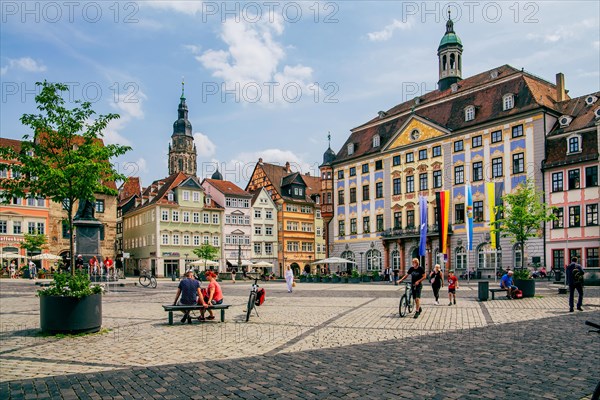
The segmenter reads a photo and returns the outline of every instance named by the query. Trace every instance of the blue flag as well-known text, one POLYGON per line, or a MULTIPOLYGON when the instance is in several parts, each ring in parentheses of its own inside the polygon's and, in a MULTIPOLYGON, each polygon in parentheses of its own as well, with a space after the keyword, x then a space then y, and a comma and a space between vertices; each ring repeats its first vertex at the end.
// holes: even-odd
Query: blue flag
POLYGON ((469 183, 466 187, 466 200, 467 204, 466 208, 467 212, 467 250, 470 251, 473 249, 473 208, 472 191, 471 186, 469 183))
POLYGON ((426 239, 428 230, 427 226, 428 222, 427 203, 427 199, 423 196, 419 196, 420 216, 420 233, 419 256, 426 256, 426 239))

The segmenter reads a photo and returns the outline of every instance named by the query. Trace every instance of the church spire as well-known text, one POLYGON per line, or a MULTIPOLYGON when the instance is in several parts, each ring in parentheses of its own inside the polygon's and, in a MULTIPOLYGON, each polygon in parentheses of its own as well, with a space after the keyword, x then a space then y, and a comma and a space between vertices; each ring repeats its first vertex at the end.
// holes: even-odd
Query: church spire
POLYGON ((185 84, 182 76, 180 102, 178 108, 178 118, 173 124, 173 132, 171 138, 171 142, 169 145, 169 175, 175 173, 182 172, 188 175, 196 175, 197 167, 197 152, 192 132, 192 126, 188 118, 188 108, 185 101, 185 84))

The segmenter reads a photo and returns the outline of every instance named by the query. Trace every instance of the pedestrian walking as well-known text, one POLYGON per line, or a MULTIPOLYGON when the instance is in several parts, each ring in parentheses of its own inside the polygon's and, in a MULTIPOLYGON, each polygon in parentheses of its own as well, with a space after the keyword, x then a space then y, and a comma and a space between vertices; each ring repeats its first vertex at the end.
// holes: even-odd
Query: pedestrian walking
POLYGON ((443 285, 443 277, 441 271, 440 265, 436 264, 433 271, 431 272, 429 277, 435 299, 435 304, 439 306, 439 294, 440 290, 443 285))
POLYGON ((237 269, 234 267, 232 267, 231 270, 231 275, 232 283, 234 284, 237 282, 235 281, 236 277, 237 269))
POLYGON ((458 289, 458 277, 452 272, 454 271, 449 271, 448 282, 448 288, 449 306, 454 305, 452 304, 456 305, 456 289, 458 289))
POLYGON ((292 270, 289 265, 286 267, 285 278, 286 282, 288 291, 288 293, 292 293, 293 289, 294 275, 292 270))
POLYGON ((36 269, 36 264, 32 261, 34 260, 30 260, 28 265, 29 271, 29 278, 31 279, 35 279, 36 277, 37 272, 36 269))
POLYGON ((414 318, 418 318, 422 311, 422 307, 420 305, 420 301, 422 289, 422 282, 426 277, 424 268, 420 266, 420 262, 418 258, 413 258, 412 262, 412 266, 402 278, 397 282, 398 284, 405 280, 410 274, 411 278, 411 286, 412 296, 415 300, 415 306, 416 310, 414 318))
POLYGON ((582 307, 583 293, 583 282, 584 272, 582 266, 578 262, 578 257, 572 257, 571 262, 566 269, 566 277, 567 283, 569 287, 569 311, 572 312, 574 311, 574 293, 576 289, 578 293, 577 311, 583 311, 582 307))
POLYGON ((17 267, 15 262, 13 259, 10 264, 10 277, 11 279, 15 279, 17 278, 16 273, 17 267))

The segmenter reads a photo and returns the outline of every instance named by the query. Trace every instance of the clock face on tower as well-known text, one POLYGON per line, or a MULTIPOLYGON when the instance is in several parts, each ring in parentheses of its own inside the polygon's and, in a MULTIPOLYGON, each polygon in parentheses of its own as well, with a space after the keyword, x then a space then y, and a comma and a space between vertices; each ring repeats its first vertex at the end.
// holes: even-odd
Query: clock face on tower
POLYGON ((414 129, 410 134, 410 139, 414 141, 419 139, 420 135, 421 135, 419 131, 420 130, 414 129))

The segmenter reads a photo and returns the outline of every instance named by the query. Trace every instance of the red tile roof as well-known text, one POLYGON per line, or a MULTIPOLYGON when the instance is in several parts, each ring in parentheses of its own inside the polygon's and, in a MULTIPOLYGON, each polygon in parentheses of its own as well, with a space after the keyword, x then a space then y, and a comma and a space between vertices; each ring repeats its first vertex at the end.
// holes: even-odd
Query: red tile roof
POLYGON ((216 189, 222 193, 226 195, 232 195, 244 197, 252 197, 252 194, 242 189, 236 185, 232 182, 228 181, 205 178, 202 182, 207 182, 216 189))
POLYGON ((556 86, 526 72, 505 65, 498 68, 478 74, 458 82, 458 88, 454 94, 451 88, 443 91, 436 90, 414 99, 400 104, 388 110, 382 118, 377 117, 351 131, 350 136, 337 154, 334 164, 379 152, 398 131, 413 115, 421 117, 450 131, 454 131, 513 115, 541 107, 556 107, 556 86), (515 95, 515 103, 513 109, 503 110, 502 97, 510 93, 515 95), (476 106, 475 119, 469 121, 464 120, 464 109, 470 105, 476 106), (380 135, 380 146, 373 148, 372 143, 374 134, 380 135), (348 156, 347 148, 349 143, 354 143, 354 153, 348 156), (497 74, 494 78, 492 73, 497 74))

